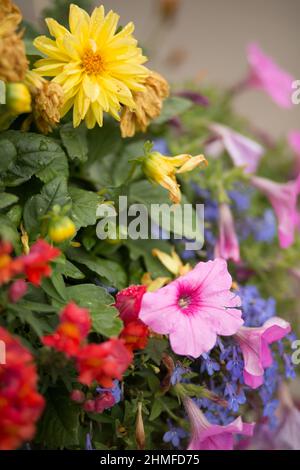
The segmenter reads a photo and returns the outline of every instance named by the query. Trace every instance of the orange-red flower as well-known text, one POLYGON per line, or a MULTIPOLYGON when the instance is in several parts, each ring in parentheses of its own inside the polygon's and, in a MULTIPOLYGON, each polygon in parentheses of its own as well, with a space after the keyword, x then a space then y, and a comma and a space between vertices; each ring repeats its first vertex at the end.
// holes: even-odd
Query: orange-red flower
POLYGON ((8 282, 16 275, 23 271, 23 262, 21 258, 17 258, 13 259, 11 256, 12 249, 12 245, 8 242, 2 241, 4 242, 0 242, 0 285, 8 282))
POLYGON ((104 387, 109 388, 113 386, 113 379, 121 380, 123 374, 128 367, 132 360, 132 354, 126 347, 123 341, 119 339, 112 339, 100 344, 91 344, 82 348, 79 353, 77 359, 77 365, 79 373, 79 381, 84 384, 89 385, 95 380, 104 387))
POLYGON ((79 307, 74 303, 69 303, 62 312, 60 318, 60 323, 54 333, 43 337, 42 340, 43 344, 65 353, 65 355, 69 357, 76 356, 79 351, 79 349, 89 332, 91 325, 91 319, 88 310, 79 307))
POLYGON ((9 450, 18 448, 24 441, 32 439, 35 433, 35 424, 42 412, 44 407, 44 399, 37 391, 37 382, 38 378, 32 355, 14 338, 4 329, 0 327, 0 340, 4 342, 5 346, 5 355, 6 363, 0 365, 0 450, 9 450))
POLYGON ((29 281, 35 285, 39 286, 43 277, 47 277, 50 276, 52 271, 49 262, 51 261, 60 255, 60 250, 57 248, 50 245, 43 239, 38 239, 31 247, 29 254, 23 257, 25 273, 29 281))
POLYGON ((139 320, 128 323, 122 331, 119 337, 124 340, 127 348, 132 351, 146 348, 149 332, 148 328, 142 321, 139 320))

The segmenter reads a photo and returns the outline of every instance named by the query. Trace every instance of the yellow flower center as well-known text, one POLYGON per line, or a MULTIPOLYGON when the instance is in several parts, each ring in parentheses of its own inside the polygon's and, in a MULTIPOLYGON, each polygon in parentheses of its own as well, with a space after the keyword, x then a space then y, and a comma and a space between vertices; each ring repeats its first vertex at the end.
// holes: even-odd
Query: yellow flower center
POLYGON ((87 74, 99 74, 104 71, 104 66, 102 58, 100 54, 99 53, 95 53, 91 50, 87 50, 84 54, 82 58, 82 66, 87 74))

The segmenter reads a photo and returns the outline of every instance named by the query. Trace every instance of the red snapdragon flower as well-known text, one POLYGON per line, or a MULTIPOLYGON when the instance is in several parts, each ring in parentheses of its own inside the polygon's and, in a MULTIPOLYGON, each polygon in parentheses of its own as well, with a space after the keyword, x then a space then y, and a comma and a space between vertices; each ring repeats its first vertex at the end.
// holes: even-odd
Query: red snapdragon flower
POLYGON ((91 344, 84 347, 79 351, 77 358, 77 365, 79 373, 79 381, 83 384, 90 385, 94 380, 104 387, 108 388, 113 386, 113 379, 121 380, 123 374, 128 367, 132 360, 132 354, 126 347, 124 343, 121 339, 112 339, 100 344, 91 344))
POLYGON ((125 326, 129 323, 138 319, 139 314, 141 306, 142 298, 146 291, 146 286, 142 285, 132 285, 125 289, 124 289, 117 294, 115 306, 119 310, 120 316, 125 326))
POLYGON ((147 326, 140 320, 136 320, 127 324, 122 331, 119 337, 124 340, 127 348, 132 351, 146 348, 149 334, 149 330, 147 326))
POLYGON ((54 333, 43 337, 42 340, 43 344, 65 353, 66 356, 71 357, 77 355, 80 347, 88 335, 91 325, 91 319, 88 310, 79 307, 74 303, 70 302, 63 310, 60 317, 60 323, 54 333))
POLYGON ((58 248, 52 246, 42 239, 39 239, 32 245, 29 254, 23 257, 22 258, 24 265, 24 270, 28 280, 35 285, 39 286, 43 277, 49 277, 52 271, 49 262, 59 256, 61 252, 58 248))
POLYGON ((37 390, 37 384, 38 378, 35 365, 33 363, 33 358, 29 351, 22 346, 19 341, 14 338, 4 329, 0 327, 0 340, 5 344, 5 364, 0 364, 0 450, 9 450, 18 448, 24 441, 32 439, 35 433, 35 424, 42 412, 44 407, 44 400, 37 390))
POLYGON ((0 244, 0 285, 8 282, 16 275, 22 272, 23 268, 23 262, 21 258, 12 258, 11 255, 12 249, 12 245, 8 242, 2 241, 0 244))

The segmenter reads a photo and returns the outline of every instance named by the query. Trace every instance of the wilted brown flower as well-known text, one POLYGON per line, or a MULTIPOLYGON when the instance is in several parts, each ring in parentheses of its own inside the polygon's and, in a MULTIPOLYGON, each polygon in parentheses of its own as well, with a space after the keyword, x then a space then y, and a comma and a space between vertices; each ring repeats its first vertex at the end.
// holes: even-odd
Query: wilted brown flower
POLYGON ((60 122, 60 111, 64 101, 64 94, 61 86, 54 82, 50 82, 36 74, 34 71, 28 71, 25 81, 29 88, 32 95, 32 117, 37 127, 43 134, 47 134, 52 131, 55 126, 60 122))
POLYGON ((28 62, 26 57, 25 48, 22 38, 22 33, 17 32, 17 28, 22 20, 22 16, 18 7, 9 0, 0 0, 0 79, 9 82, 14 82, 23 81, 28 67, 28 62))
POLYGON ((146 91, 142 92, 133 93, 133 97, 136 107, 133 111, 129 107, 124 106, 121 116, 121 131, 122 137, 130 137, 134 136, 136 132, 140 131, 145 132, 151 121, 160 115, 163 101, 169 94, 169 86, 167 81, 159 74, 152 71, 146 80, 144 84, 146 91))

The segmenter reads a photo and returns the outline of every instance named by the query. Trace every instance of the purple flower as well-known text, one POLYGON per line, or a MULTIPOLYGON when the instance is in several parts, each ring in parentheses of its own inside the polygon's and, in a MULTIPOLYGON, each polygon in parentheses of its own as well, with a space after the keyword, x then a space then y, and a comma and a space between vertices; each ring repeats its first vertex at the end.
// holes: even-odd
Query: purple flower
POLYGON ((182 91, 177 93, 177 96, 188 99, 189 100, 193 102, 194 104, 206 107, 209 106, 210 102, 209 102, 208 98, 201 94, 196 92, 190 91, 186 90, 188 91, 182 91))

